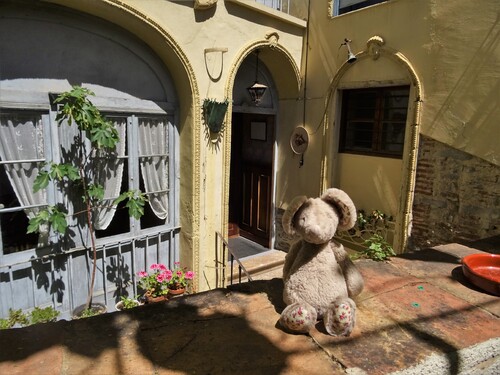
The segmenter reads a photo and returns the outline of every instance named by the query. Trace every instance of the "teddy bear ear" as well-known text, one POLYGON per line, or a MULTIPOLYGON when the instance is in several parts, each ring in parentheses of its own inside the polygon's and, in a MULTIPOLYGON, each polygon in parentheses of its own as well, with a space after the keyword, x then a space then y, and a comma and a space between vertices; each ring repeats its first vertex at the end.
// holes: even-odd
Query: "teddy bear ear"
POLYGON ((296 196, 288 206, 283 215, 282 220, 282 225, 285 232, 289 235, 294 235, 295 231, 294 227, 293 220, 295 214, 299 209, 307 200, 307 196, 296 196))
POLYGON ((321 197, 321 199, 330 204, 335 206, 338 210, 341 217, 339 219, 339 223, 337 228, 339 231, 343 231, 351 229, 356 223, 357 215, 356 209, 353 202, 349 196, 343 191, 335 188, 332 188, 325 191, 325 192, 321 197))

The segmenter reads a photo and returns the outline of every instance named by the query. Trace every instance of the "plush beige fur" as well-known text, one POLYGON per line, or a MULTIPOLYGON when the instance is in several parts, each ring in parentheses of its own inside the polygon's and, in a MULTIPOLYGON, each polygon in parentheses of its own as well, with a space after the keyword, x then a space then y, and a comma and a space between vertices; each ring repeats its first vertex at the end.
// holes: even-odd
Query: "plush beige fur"
MULTIPOLYGON (((342 245, 332 239, 337 229, 347 230, 354 226, 356 218, 356 210, 352 201, 346 193, 338 189, 329 189, 319 198, 308 198, 301 196, 294 199, 287 208, 283 217, 283 228, 290 235, 298 234, 302 239, 292 245, 286 257, 283 272, 284 289, 283 296, 284 302, 288 305, 307 306, 309 310, 311 306, 316 310, 318 318, 324 318, 327 330, 332 335, 349 335, 354 325, 355 310, 356 306, 349 297, 354 297, 362 291, 364 284, 362 276, 349 258, 342 245), (344 316, 345 309, 349 310, 349 322, 345 323, 346 328, 340 328, 338 318, 334 324, 337 314, 341 323, 344 316)), ((306 325, 300 329, 287 327, 286 326, 287 317, 282 316, 282 324, 293 331, 306 332, 312 327, 306 325)), ((283 311, 286 316, 289 311, 283 311)))

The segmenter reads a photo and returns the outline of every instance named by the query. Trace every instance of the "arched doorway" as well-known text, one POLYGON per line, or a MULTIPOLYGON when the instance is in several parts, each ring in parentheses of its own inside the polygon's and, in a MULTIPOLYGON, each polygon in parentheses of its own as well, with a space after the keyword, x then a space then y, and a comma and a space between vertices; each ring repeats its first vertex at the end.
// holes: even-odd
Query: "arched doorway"
POLYGON ((233 103, 231 142, 231 154, 229 204, 229 223, 228 228, 229 236, 242 236, 267 248, 271 247, 274 181, 273 173, 276 131, 277 96, 271 76, 263 62, 259 60, 257 65, 258 54, 254 52, 248 55, 241 65, 235 80, 233 92, 233 103), (256 76, 259 83, 264 83, 268 87, 261 100, 258 104, 253 102, 247 90, 254 83, 256 76))

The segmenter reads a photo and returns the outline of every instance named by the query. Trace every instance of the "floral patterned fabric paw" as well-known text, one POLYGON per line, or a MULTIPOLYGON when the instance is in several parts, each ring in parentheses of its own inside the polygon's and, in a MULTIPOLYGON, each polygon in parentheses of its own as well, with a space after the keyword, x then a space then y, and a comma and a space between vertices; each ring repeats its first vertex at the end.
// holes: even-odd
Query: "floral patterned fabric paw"
POLYGON ((290 331, 298 333, 305 333, 309 332, 316 322, 317 318, 317 313, 314 307, 305 302, 300 303, 295 303, 286 307, 283 311, 280 318, 280 322, 281 326, 290 331))
POLYGON ((354 328, 355 320, 355 313, 356 307, 354 302, 350 299, 340 299, 342 300, 337 300, 331 304, 329 309, 324 317, 324 321, 325 327, 328 333, 333 336, 349 336, 354 328))

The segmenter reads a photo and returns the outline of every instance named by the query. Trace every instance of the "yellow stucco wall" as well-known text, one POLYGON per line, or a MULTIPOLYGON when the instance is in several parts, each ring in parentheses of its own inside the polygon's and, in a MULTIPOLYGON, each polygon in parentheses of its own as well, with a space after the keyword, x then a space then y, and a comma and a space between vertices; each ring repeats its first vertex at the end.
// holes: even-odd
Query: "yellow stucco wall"
POLYGON ((398 230, 401 235, 407 236, 410 222, 416 148, 410 158, 413 146, 418 147, 418 134, 422 134, 498 165, 500 161, 500 148, 493 134, 500 133, 498 84, 500 73, 500 49, 498 43, 498 1, 490 0, 482 2, 480 7, 466 0, 448 2, 428 0, 394 0, 336 17, 330 17, 328 13, 329 2, 311 2, 309 36, 305 58, 308 68, 303 81, 307 84, 305 125, 312 136, 303 167, 298 169, 296 159, 283 155, 279 175, 279 199, 276 203, 288 202, 297 194, 317 196, 324 187, 344 186, 365 205, 363 196, 366 183, 375 177, 368 168, 383 169, 386 183, 392 192, 388 202, 384 189, 376 190, 370 198, 371 207, 385 207, 392 212, 396 201, 400 218, 405 217, 398 230), (337 155, 339 112, 338 89, 393 85, 410 83, 413 102, 409 112, 407 133, 417 125, 417 138, 407 138, 405 153, 399 164, 393 160, 385 162, 375 159, 360 161, 353 157, 337 155), (385 43, 382 47, 388 52, 376 60, 368 56, 367 40, 379 35, 385 43), (353 52, 361 56, 356 63, 346 67, 347 49, 340 46, 345 38, 351 39, 353 52), (318 185, 316 181, 324 179, 324 185, 318 185), (398 190, 396 183, 399 179, 401 183, 398 190), (364 181, 359 181, 360 175, 364 175, 364 181))

